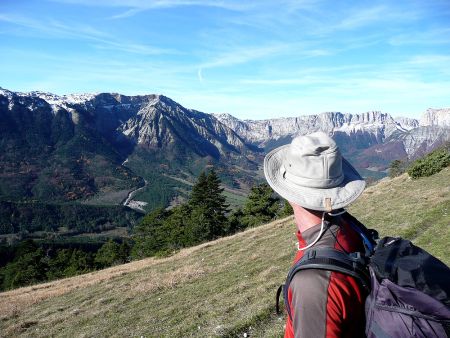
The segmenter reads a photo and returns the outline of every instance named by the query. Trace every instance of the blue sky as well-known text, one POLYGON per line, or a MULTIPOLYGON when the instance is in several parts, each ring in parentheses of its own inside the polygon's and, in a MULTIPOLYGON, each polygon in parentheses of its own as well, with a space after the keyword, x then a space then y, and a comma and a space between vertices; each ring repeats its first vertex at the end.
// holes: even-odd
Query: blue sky
POLYGON ((319 113, 324 111, 359 112, 378 110, 397 116, 419 117, 428 108, 450 107, 450 4, 449 0, 405 1, 352 1, 290 0, 270 1, 160 0, 154 1, 132 0, 73 0, 31 1, 1 0, 0 5, 0 86, 15 91, 41 90, 60 94, 94 92, 117 92, 130 95, 157 93, 166 95, 187 107, 210 113, 229 113, 240 118, 258 119, 319 113))

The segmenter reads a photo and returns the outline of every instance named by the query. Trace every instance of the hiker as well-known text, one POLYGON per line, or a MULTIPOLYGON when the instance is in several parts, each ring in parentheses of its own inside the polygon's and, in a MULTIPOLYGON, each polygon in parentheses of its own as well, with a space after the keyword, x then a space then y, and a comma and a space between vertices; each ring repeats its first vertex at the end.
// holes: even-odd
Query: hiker
MULTIPOLYGON (((289 202, 293 208, 298 240, 298 250, 294 263, 300 260, 306 250, 312 247, 331 247, 346 253, 365 251, 361 237, 353 228, 350 215, 346 214, 345 207, 358 198, 364 189, 365 183, 363 179, 347 160, 343 158, 335 141, 323 132, 317 132, 308 135, 295 137, 291 143, 273 150, 264 159, 264 171, 267 182, 275 191, 289 202)), ((364 337, 365 319, 364 304, 367 293, 354 277, 338 272, 308 268, 295 274, 287 290, 287 308, 290 313, 286 322, 285 337, 305 338, 330 337, 364 337)))

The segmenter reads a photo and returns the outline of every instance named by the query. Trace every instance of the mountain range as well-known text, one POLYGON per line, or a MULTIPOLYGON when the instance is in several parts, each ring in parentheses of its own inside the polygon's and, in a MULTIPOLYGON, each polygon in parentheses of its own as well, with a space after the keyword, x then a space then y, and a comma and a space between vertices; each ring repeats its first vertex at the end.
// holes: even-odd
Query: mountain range
POLYGON ((417 157, 416 151, 420 149, 427 151, 435 147, 434 143, 448 138, 448 128, 450 128, 450 109, 428 109, 421 120, 401 117, 395 118, 388 114, 377 111, 355 114, 335 112, 328 112, 320 114, 297 117, 262 120, 240 120, 228 114, 219 114, 215 115, 219 120, 237 132, 242 138, 251 143, 264 148, 266 152, 280 144, 284 144, 297 135, 302 135, 317 131, 323 131, 334 136, 344 149, 344 153, 351 150, 350 144, 359 149, 367 149, 377 145, 385 144, 396 141, 401 141, 404 150, 400 157, 407 158, 417 157))
POLYGON ((277 146, 289 143, 294 136, 321 130, 333 136, 345 156, 366 176, 381 177, 391 161, 397 159, 412 159, 450 140, 450 109, 428 109, 420 120, 408 118, 395 118, 388 114, 375 111, 356 114, 333 112, 298 117, 263 120, 240 120, 228 114, 208 114, 184 107, 163 95, 129 96, 111 93, 58 96, 50 93, 36 92, 23 93, 0 89, 0 199, 14 201, 75 202, 93 204, 118 204, 126 202, 133 207, 132 200, 142 201, 134 207, 149 210, 157 206, 166 206, 185 197, 197 175, 206 168, 214 167, 230 195, 239 195, 247 191, 251 185, 262 179, 261 166, 265 153, 277 146))

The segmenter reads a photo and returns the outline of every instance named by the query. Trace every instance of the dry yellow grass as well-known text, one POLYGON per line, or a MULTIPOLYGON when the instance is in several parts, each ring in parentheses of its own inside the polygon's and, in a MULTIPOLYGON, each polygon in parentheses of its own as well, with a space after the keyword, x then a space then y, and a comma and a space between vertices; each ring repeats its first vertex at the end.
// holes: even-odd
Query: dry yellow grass
MULTIPOLYGON (((156 263, 154 258, 150 258, 86 274, 70 278, 13 290, 8 292, 0 293, 0 320, 10 317, 14 317, 20 314, 21 309, 25 309, 46 299, 62 295, 76 289, 85 288, 95 284, 99 284, 141 269, 152 266, 156 263)), ((145 292, 151 292, 155 290, 173 287, 188 280, 197 278, 206 272, 201 266, 182 266, 178 270, 162 273, 158 273, 141 280, 139 284, 134 285, 131 289, 134 293, 145 292)), ((169 261, 175 259, 175 256, 166 260, 169 261)))
POLYGON ((75 289, 88 287, 88 286, 112 279, 117 276, 121 276, 134 271, 142 269, 144 267, 154 265, 155 258, 146 259, 90 273, 61 280, 25 287, 6 292, 0 293, 0 320, 12 316, 17 316, 20 311, 48 298, 59 296, 75 289))

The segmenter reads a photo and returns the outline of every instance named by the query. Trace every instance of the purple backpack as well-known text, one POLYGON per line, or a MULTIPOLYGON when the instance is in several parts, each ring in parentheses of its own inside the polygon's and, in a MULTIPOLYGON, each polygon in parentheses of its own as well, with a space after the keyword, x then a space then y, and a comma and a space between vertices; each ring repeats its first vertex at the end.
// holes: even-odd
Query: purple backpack
POLYGON ((369 262, 369 269, 371 278, 371 290, 366 300, 365 308, 366 312, 366 335, 370 338, 374 337, 399 338, 407 337, 440 338, 450 336, 450 269, 442 262, 424 250, 414 245, 410 241, 400 238, 385 237, 379 241, 369 262))
MULTIPOLYGON (((278 300, 281 291, 284 291, 284 299, 287 300, 287 292, 290 283, 297 272, 306 269, 320 269, 340 272, 353 276, 368 292, 365 305, 366 323, 366 336, 370 338, 407 338, 411 337, 424 338, 441 338, 450 337, 450 268, 438 259, 409 241, 401 238, 385 237, 375 243, 376 232, 368 229, 349 214, 345 215, 364 240, 366 253, 353 253, 347 254, 331 248, 314 247, 306 251, 302 259, 295 264, 289 272, 285 284, 277 291, 277 313, 279 309, 278 300)), ((286 307, 289 316, 291 316, 290 309, 286 307)))

